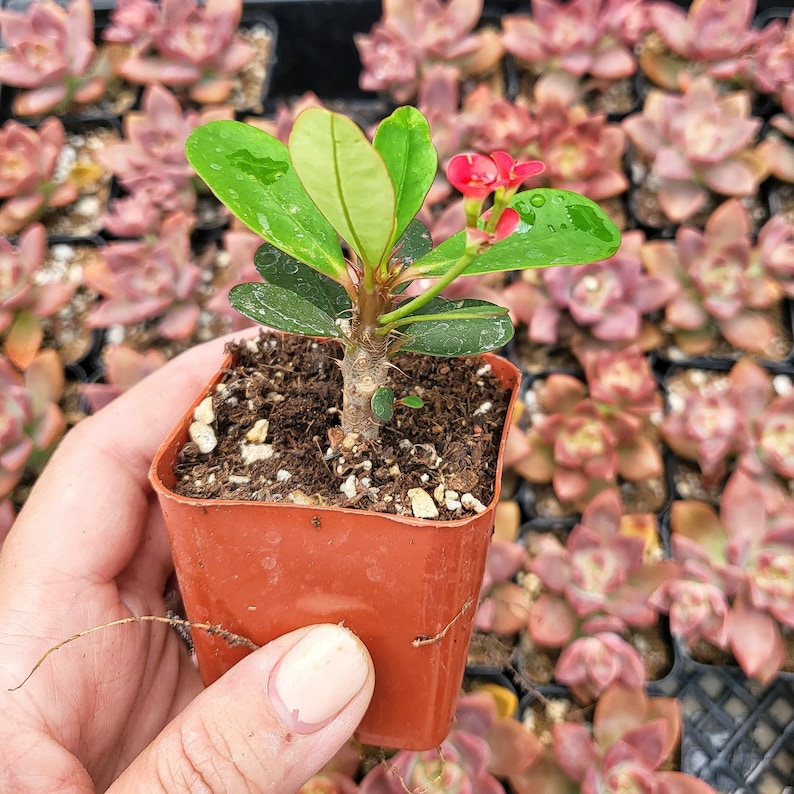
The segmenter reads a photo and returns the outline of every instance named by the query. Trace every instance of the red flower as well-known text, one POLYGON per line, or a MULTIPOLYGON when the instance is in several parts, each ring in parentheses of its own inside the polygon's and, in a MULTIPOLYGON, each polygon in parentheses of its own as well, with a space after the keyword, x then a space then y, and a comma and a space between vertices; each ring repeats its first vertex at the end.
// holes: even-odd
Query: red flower
POLYGON ((509 153, 502 151, 492 153, 491 158, 497 166, 498 174, 494 187, 506 187, 510 190, 516 189, 527 179, 543 172, 546 166, 540 161, 529 161, 518 163, 509 153))
MULTIPOLYGON (((520 219, 518 212, 511 208, 505 208, 502 213, 493 231, 489 233, 486 230, 472 227, 467 228, 467 241, 472 242, 480 246, 489 246, 507 237, 513 233, 519 225, 520 219)), ((487 222, 490 216, 491 212, 490 210, 483 216, 483 220, 487 222)))
POLYGON ((485 198, 498 186, 497 181, 499 170, 495 160, 485 155, 474 153, 456 155, 450 159, 446 169, 446 176, 451 185, 461 192, 466 198, 485 198))

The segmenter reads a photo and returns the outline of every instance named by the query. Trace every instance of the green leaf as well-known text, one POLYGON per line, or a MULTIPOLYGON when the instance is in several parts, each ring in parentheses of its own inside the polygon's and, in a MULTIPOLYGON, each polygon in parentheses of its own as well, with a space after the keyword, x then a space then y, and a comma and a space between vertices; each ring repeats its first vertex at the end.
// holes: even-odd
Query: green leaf
MULTIPOLYGON (((591 263, 610 257, 620 245, 620 232, 610 218, 599 205, 583 196, 569 191, 546 188, 539 188, 517 194, 509 204, 519 212, 521 220, 517 230, 507 238, 495 244, 466 268, 465 275, 556 265, 574 265, 591 263)), ((445 241, 433 251, 413 264, 412 278, 441 276, 461 257, 465 246, 465 230, 445 241)))
POLYGON ((393 416, 394 392, 388 387, 380 387, 373 395, 371 399, 371 407, 373 415, 381 422, 388 422, 393 416))
POLYGON ((407 340, 399 349, 406 351, 449 357, 465 356, 490 351, 503 346, 512 338, 514 330, 508 315, 482 317, 482 311, 497 311, 503 308, 485 301, 470 299, 450 301, 437 296, 422 308, 422 313, 438 315, 437 319, 417 322, 406 328, 407 340))
POLYGON ((306 191, 323 215, 366 265, 374 268, 389 254, 395 226, 395 193, 389 174, 381 156, 374 150, 360 128, 347 117, 319 108, 310 108, 298 115, 289 139, 289 150, 293 165, 306 191))
POLYGON ((377 127, 372 146, 383 158, 395 190, 397 224, 393 234, 394 241, 400 237, 421 208, 424 200, 433 183, 438 167, 437 153, 431 141, 429 125, 423 114, 414 107, 406 106, 397 109, 377 127))
POLYGON ((220 119, 197 128, 187 138, 186 153, 188 161, 219 199, 245 224, 281 250, 316 269, 340 280, 347 277, 347 269, 336 232, 309 198, 291 163, 287 149, 281 142, 259 129, 245 123, 220 119))
POLYGON ((254 262, 257 270, 265 282, 290 290, 306 300, 332 317, 337 317, 351 308, 351 300, 344 287, 336 281, 304 264, 266 242, 256 251, 254 262))
POLYGON ((432 240, 428 229, 422 222, 414 219, 409 224, 402 236, 395 246, 390 258, 390 262, 393 267, 398 265, 402 267, 407 267, 432 249, 432 240))
POLYGON ((273 284, 261 283, 245 283, 232 287, 229 297, 231 305, 248 318, 274 329, 306 336, 331 337, 339 338, 343 335, 332 317, 310 302, 292 291, 273 284))
POLYGON ((398 401, 401 404, 414 409, 418 409, 424 407, 424 402, 419 396, 415 395, 407 395, 398 401))

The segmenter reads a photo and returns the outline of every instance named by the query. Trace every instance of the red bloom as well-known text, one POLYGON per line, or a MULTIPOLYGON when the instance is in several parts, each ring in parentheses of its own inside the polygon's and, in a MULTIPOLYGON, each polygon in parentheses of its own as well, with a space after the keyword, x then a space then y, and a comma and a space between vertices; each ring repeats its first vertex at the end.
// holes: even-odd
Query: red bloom
POLYGON ((546 166, 540 161, 517 162, 509 153, 502 151, 496 151, 490 156, 498 168, 498 175, 494 187, 506 187, 510 189, 516 189, 527 179, 543 172, 546 166))
POLYGON ((495 160, 485 155, 475 153, 457 154, 449 160, 446 170, 446 176, 451 185, 461 192, 466 198, 485 198, 498 186, 497 181, 499 170, 495 160))
MULTIPOLYGON (((518 212, 511 208, 506 208, 503 211, 492 233, 490 233, 482 229, 471 227, 467 228, 467 241, 476 243, 479 246, 489 246, 507 237, 515 231, 519 224, 520 218, 518 212)), ((483 220, 487 222, 491 212, 490 210, 483 216, 483 220)))

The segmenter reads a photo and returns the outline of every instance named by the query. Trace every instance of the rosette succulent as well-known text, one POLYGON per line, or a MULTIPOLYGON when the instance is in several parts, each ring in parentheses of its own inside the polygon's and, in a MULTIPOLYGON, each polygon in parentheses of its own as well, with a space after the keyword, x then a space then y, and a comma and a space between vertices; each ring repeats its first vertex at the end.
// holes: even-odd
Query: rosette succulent
POLYGON ((503 19, 502 43, 507 51, 537 72, 562 70, 577 77, 589 76, 595 78, 614 80, 630 76, 636 71, 637 65, 634 55, 634 47, 642 37, 647 26, 645 5, 639 0, 573 0, 569 2, 556 2, 552 0, 531 0, 532 13, 507 15, 503 19))
POLYGON ((597 263, 569 268, 527 273, 504 290, 503 297, 515 322, 526 325, 529 339, 537 344, 556 344, 570 336, 574 351, 608 346, 625 346, 639 342, 652 334, 647 317, 664 307, 681 289, 674 276, 664 273, 647 273, 639 255, 646 238, 641 230, 632 230, 623 234, 620 249, 612 257, 597 263))
POLYGON ((721 81, 742 82, 745 74, 747 56, 754 51, 759 33, 751 26, 756 7, 756 0, 694 0, 687 10, 672 2, 661 1, 648 3, 648 15, 652 28, 664 44, 663 48, 644 46, 639 56, 639 63, 645 75, 658 85, 670 91, 684 90, 697 75, 706 74, 721 81))
POLYGON ((673 555, 682 564, 681 575, 664 583, 652 597, 651 603, 669 614, 671 632, 691 648, 704 641, 731 652, 746 675, 767 683, 774 677, 787 660, 781 631, 794 629, 794 502, 789 495, 772 510, 762 489, 741 471, 731 477, 723 492, 719 514, 710 505, 690 499, 673 502, 671 517, 673 555))
POLYGON ((42 319, 50 316, 56 312, 69 300, 77 285, 61 281, 46 281, 38 279, 37 275, 44 264, 47 251, 46 230, 40 223, 30 224, 20 235, 16 246, 4 237, 0 237, 0 335, 3 339, 4 351, 9 360, 20 369, 27 367, 38 351, 43 337, 42 319))
POLYGON ((0 8, 0 34, 5 47, 0 53, 0 83, 24 89, 13 98, 13 112, 19 116, 38 115, 53 111, 65 111, 71 104, 85 105, 98 99, 105 92, 105 77, 95 56, 93 7, 90 0, 71 0, 65 8, 52 0, 35 0, 24 12, 0 8))
POLYGON ((482 14, 483 0, 384 0, 382 19, 376 23, 368 34, 356 34, 355 40, 364 68, 360 78, 360 88, 369 91, 386 91, 398 102, 406 102, 416 96, 426 70, 433 64, 444 63, 455 67, 459 76, 483 73, 492 68, 500 59, 502 51, 497 32, 487 30, 474 32, 482 14))
POLYGON ((705 75, 694 80, 682 96, 653 89, 647 95, 642 112, 628 117, 621 123, 637 150, 648 160, 658 181, 658 199, 662 210, 670 221, 679 222, 686 220, 704 207, 711 192, 724 196, 753 196, 767 174, 768 166, 755 150, 754 142, 762 121, 751 116, 751 96, 744 90, 720 95, 712 79, 705 75))
POLYGON ((253 48, 240 35, 238 30, 242 13, 243 0, 209 0, 203 4, 190 0, 161 0, 160 4, 147 0, 120 0, 111 16, 111 24, 103 35, 106 40, 134 45, 117 66, 118 73, 130 82, 147 85, 162 84, 174 87, 186 87, 190 99, 203 104, 225 102, 232 91, 232 77, 249 63, 255 54, 253 48))
POLYGON ((57 168, 65 139, 65 131, 60 119, 51 116, 35 130, 14 120, 7 121, 0 130, 0 233, 10 234, 19 232, 27 225, 41 218, 48 209, 62 207, 76 201, 79 189, 69 175, 59 175, 57 168))
POLYGON ((775 275, 781 274, 787 284, 794 269, 794 252, 791 245, 771 248, 773 242, 777 244, 790 240, 790 228, 787 233, 779 221, 764 229, 759 239, 762 248, 753 248, 751 218, 739 200, 728 200, 711 214, 702 230, 693 226, 680 226, 674 241, 656 240, 646 243, 640 251, 647 271, 656 276, 677 282, 681 288, 665 307, 665 320, 672 330, 674 342, 686 353, 697 355, 709 352, 720 335, 737 348, 762 354, 767 353, 775 334, 774 324, 764 311, 781 300, 783 289, 775 275))
POLYGON ((27 467, 39 471, 46 461, 50 451, 63 432, 65 425, 64 417, 57 403, 61 396, 64 384, 64 377, 62 365, 55 351, 47 350, 38 354, 21 376, 5 358, 0 355, 0 499, 8 495, 17 483, 27 467))
POLYGON ((129 325, 149 319, 156 320, 158 333, 166 339, 184 339, 192 333, 198 321, 204 297, 200 288, 203 272, 216 252, 212 247, 198 257, 192 253, 190 236, 195 218, 181 211, 169 216, 163 223, 158 237, 150 240, 113 242, 101 247, 98 259, 87 268, 84 275, 86 284, 98 292, 101 299, 88 318, 92 327, 105 328, 116 324, 129 325))

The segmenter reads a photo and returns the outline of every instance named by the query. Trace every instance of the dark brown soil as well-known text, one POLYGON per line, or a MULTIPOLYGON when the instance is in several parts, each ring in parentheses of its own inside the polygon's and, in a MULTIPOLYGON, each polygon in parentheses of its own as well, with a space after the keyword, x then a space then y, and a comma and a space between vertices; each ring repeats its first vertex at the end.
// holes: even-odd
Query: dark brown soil
MULTIPOLYGON (((468 493, 485 506, 492 500, 495 482, 496 455, 510 397, 479 358, 447 359, 406 354, 395 358, 391 386, 397 398, 418 393, 425 403, 419 410, 396 405, 393 419, 382 427, 380 441, 370 446, 363 443, 344 453, 329 453, 329 432, 339 425, 342 381, 337 361, 342 355, 338 345, 278 334, 262 335, 256 345, 242 343, 229 346, 239 358, 213 396, 214 428, 219 443, 214 450, 203 455, 192 441, 185 445, 176 468, 176 491, 183 495, 201 498, 283 501, 340 506, 411 515, 410 490, 420 488, 430 495, 453 491, 461 498, 468 493), (272 446, 273 457, 245 464, 240 453, 255 422, 268 419, 266 443, 272 446)), ((446 500, 456 498, 447 494, 434 498, 441 520, 460 519, 472 513, 464 507, 449 509, 446 500)))

